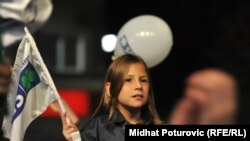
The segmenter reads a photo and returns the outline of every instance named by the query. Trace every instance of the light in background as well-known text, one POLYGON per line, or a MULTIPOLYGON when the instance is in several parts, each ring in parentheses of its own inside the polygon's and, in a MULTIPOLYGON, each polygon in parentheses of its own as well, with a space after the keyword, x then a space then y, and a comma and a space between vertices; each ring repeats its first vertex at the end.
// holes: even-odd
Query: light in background
POLYGON ((108 35, 104 35, 101 40, 101 43, 103 51, 107 52, 111 52, 114 51, 117 39, 116 35, 112 34, 106 34, 108 35))

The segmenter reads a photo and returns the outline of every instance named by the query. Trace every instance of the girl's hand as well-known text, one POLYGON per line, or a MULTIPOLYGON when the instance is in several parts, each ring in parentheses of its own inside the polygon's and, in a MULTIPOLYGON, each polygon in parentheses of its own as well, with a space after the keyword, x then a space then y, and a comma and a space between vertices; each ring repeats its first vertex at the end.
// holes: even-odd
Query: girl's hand
POLYGON ((67 114, 65 112, 62 117, 63 130, 63 134, 66 140, 68 141, 72 141, 72 139, 71 135, 74 131, 75 132, 79 131, 77 127, 76 128, 76 124, 75 126, 71 120, 70 119, 68 123, 66 120, 66 118, 69 118, 65 115, 67 114))

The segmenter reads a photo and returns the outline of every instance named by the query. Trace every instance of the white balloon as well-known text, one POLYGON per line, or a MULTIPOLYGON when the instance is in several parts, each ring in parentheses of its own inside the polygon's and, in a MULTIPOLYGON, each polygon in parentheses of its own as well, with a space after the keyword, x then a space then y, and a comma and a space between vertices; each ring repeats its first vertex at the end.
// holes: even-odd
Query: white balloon
POLYGON ((173 43, 173 39, 171 30, 167 23, 162 19, 156 16, 152 15, 142 15, 133 18, 124 24, 118 33, 117 37, 117 41, 114 53, 114 57, 118 57, 125 54, 135 54, 142 57, 142 58, 145 62, 149 68, 153 67, 157 65, 163 61, 168 55, 172 47, 173 43))

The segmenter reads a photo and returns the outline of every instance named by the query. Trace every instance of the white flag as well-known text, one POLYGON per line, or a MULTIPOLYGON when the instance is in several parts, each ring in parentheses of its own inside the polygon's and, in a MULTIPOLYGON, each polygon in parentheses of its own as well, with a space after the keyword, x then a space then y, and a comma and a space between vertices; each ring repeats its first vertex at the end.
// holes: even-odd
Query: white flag
POLYGON ((49 105, 54 101, 57 100, 61 101, 58 93, 56 89, 53 81, 42 59, 38 50, 35 41, 29 32, 26 27, 25 30, 26 34, 20 44, 18 49, 14 66, 12 74, 13 83, 11 85, 10 92, 8 95, 10 115, 5 117, 3 125, 4 136, 12 141, 22 141, 24 137, 27 128, 32 121, 44 112, 49 105))

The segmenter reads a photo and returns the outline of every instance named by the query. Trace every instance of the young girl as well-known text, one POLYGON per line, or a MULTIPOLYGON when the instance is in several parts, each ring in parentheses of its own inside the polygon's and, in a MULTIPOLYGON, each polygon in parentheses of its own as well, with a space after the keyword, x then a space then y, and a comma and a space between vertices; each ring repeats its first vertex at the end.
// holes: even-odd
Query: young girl
MULTIPOLYGON (((81 136, 82 140, 87 141, 120 141, 124 140, 125 126, 127 124, 161 124, 161 121, 155 107, 153 92, 150 78, 148 70, 144 62, 140 57, 132 55, 124 55, 119 57, 112 62, 107 71, 105 79, 104 87, 100 103, 95 112, 91 120, 80 131, 81 136)), ((76 126, 72 124, 68 125, 64 124, 63 134, 68 141, 72 141, 71 140, 70 134, 78 130, 76 126)))

